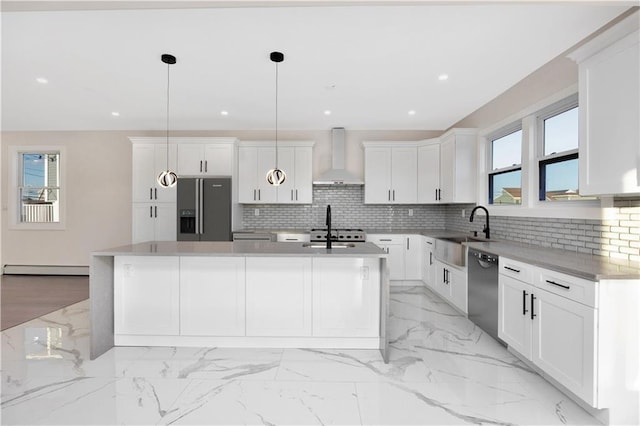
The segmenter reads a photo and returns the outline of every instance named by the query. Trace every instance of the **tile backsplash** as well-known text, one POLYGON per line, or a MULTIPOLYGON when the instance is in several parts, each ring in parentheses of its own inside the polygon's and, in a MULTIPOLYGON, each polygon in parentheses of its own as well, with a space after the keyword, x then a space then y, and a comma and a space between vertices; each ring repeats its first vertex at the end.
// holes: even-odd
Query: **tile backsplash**
MULTIPOLYGON (((313 186, 313 205, 243 205, 243 229, 299 229, 304 230, 325 226, 326 204, 332 205, 332 223, 334 227, 390 230, 415 229, 445 229, 462 232, 481 231, 484 224, 484 215, 478 215, 473 223, 469 223, 469 216, 474 205, 367 205, 363 203, 364 191, 362 186, 313 186), (255 209, 259 209, 259 216, 255 216, 255 209), (411 208, 413 215, 408 216, 411 208)), ((640 262, 640 207, 616 207, 603 209, 604 219, 595 220, 587 219, 547 218, 502 216, 490 216, 491 238, 596 255, 608 256, 640 262)))

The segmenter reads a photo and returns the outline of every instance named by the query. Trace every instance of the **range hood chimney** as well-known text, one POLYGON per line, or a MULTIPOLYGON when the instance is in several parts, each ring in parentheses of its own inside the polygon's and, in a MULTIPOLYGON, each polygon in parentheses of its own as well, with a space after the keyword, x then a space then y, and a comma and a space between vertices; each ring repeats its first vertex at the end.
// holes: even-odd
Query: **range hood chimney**
POLYGON ((332 140, 332 168, 324 173, 317 179, 313 181, 313 184, 318 185, 362 185, 365 183, 362 180, 356 177, 345 169, 345 157, 346 147, 345 128, 331 128, 332 140))

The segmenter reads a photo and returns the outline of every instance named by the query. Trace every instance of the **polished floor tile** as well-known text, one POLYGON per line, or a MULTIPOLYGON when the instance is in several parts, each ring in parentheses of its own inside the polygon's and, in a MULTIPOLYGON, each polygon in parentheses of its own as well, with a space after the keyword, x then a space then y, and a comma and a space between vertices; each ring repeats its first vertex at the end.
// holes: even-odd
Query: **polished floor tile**
POLYGON ((390 304, 390 362, 385 365, 378 351, 366 350, 115 347, 94 361, 89 359, 89 304, 84 301, 5 331, 1 335, 2 355, 1 424, 97 425, 206 424, 341 424, 346 425, 375 424, 558 424, 599 424, 595 419, 447 304, 422 287, 393 287, 390 304))

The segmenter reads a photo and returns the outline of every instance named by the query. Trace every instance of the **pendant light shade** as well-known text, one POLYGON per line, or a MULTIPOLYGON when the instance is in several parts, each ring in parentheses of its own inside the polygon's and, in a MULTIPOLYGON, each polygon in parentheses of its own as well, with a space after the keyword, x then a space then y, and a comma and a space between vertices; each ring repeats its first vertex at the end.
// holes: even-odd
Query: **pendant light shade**
POLYGON ((278 168, 278 64, 284 60, 284 55, 280 52, 275 51, 270 53, 270 60, 275 63, 276 72, 275 73, 275 143, 276 147, 275 164, 275 168, 268 171, 266 177, 267 182, 271 185, 278 186, 286 180, 286 173, 282 170, 278 168))
POLYGON ((167 64, 167 97, 166 108, 167 112, 166 117, 166 170, 162 171, 157 177, 157 181, 160 186, 166 188, 174 187, 176 184, 178 179, 177 174, 169 169, 169 87, 170 79, 169 72, 170 66, 176 63, 177 61, 175 56, 168 54, 163 54, 161 57, 162 62, 167 64))

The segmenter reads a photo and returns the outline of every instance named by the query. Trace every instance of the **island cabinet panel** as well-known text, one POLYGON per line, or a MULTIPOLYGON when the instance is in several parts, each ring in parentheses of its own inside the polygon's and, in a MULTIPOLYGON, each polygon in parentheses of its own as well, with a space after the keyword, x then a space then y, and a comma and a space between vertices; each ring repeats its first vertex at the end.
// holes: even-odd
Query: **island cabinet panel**
POLYGON ((375 337, 379 335, 380 289, 380 269, 378 259, 336 258, 315 258, 313 262, 313 337, 375 337))
POLYGON ((134 256, 116 256, 114 263, 114 328, 115 334, 128 335, 179 335, 179 258, 174 256, 152 256, 148 257, 134 256))
POLYGON ((245 259, 237 257, 180 257, 180 334, 191 336, 245 336, 245 259))
POLYGON ((311 336, 312 308, 312 258, 255 258, 247 257, 246 262, 246 336, 311 336))

